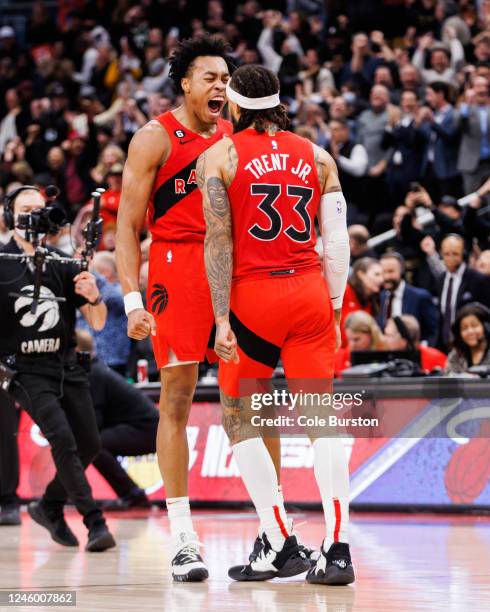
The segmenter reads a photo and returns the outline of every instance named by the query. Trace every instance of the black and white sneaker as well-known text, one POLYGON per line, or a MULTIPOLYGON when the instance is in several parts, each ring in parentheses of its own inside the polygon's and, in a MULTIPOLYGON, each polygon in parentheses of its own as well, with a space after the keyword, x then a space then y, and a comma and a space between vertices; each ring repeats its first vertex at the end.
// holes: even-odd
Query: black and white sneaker
POLYGON ((196 534, 192 532, 184 532, 179 534, 179 540, 176 548, 175 555, 172 561, 172 574, 174 581, 181 582, 200 582, 208 579, 208 571, 199 552, 199 546, 202 545, 198 540, 196 534))
POLYGON ((323 544, 321 548, 321 554, 315 566, 310 569, 306 577, 307 582, 316 584, 335 585, 346 585, 354 582, 355 576, 350 554, 349 544, 336 542, 330 546, 329 550, 325 553, 323 544))
POLYGON ((260 535, 258 535, 254 543, 254 546, 252 551, 249 556, 249 562, 255 561, 260 553, 264 546, 264 544, 260 535))
POLYGON ((295 536, 290 536, 284 541, 284 545, 280 551, 273 550, 264 532, 260 538, 256 539, 254 549, 249 558, 249 564, 234 566, 228 570, 229 577, 237 581, 261 581, 298 575, 306 571, 310 568, 310 564, 303 551, 300 550, 297 540, 295 536))
MULTIPOLYGON (((303 543, 294 527, 294 519, 288 519, 289 534, 295 535, 298 542, 299 549, 304 552, 305 556, 310 562, 310 566, 313 567, 319 559, 321 554, 319 550, 313 549, 308 547, 303 543)), ((306 523, 304 522, 297 525, 299 526, 306 523)))

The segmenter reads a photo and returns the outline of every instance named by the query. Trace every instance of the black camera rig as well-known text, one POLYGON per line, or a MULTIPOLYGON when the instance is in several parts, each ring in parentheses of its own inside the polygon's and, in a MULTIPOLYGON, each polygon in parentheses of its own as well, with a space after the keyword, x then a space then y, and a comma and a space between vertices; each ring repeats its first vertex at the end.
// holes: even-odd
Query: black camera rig
MULTIPOLYGON (((8 293, 9 297, 32 297, 30 312, 34 315, 39 304, 43 269, 46 263, 55 261, 61 264, 74 264, 79 265, 82 271, 88 270, 89 263, 94 253, 101 236, 102 222, 100 215, 100 199, 106 189, 99 188, 91 194, 93 205, 91 217, 83 231, 84 245, 80 258, 74 258, 64 257, 43 247, 40 243, 40 234, 56 234, 64 224, 64 213, 60 208, 50 203, 44 208, 25 214, 18 214, 16 227, 26 231, 26 238, 34 247, 34 253, 30 255, 25 253, 18 254, 10 253, 0 253, 0 260, 18 260, 33 264, 34 270, 34 288, 32 293, 8 293)), ((67 300, 63 297, 49 297, 50 301, 63 302, 67 300)))

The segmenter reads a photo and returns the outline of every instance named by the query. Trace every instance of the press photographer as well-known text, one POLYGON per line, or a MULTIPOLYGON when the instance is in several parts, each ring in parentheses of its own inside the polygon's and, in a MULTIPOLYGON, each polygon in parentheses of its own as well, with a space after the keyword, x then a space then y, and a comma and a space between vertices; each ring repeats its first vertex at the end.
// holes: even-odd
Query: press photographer
MULTIPOLYGON (((2 386, 29 414, 49 442, 57 473, 46 489, 41 501, 30 504, 28 510, 33 520, 47 529, 55 541, 65 546, 75 546, 79 543, 64 519, 63 508, 69 497, 79 511, 88 530, 87 551, 101 551, 116 545, 94 500, 84 471, 100 450, 100 442, 86 372, 76 360, 74 328, 77 308, 93 329, 99 330, 104 326, 107 313, 93 275, 86 271, 87 256, 82 263, 67 259, 59 250, 42 246, 45 235, 57 233, 64 222, 62 212, 50 201, 56 194, 55 188, 46 188, 46 198, 37 187, 24 186, 8 194, 4 200, 5 225, 12 231, 11 241, 0 249, 0 357, 2 386)), ((12 403, 3 397, 0 413, 0 445, 16 433, 4 423, 16 421, 1 414, 12 409, 12 403)), ((0 486, 4 480, 12 466, 0 465, 0 486)))

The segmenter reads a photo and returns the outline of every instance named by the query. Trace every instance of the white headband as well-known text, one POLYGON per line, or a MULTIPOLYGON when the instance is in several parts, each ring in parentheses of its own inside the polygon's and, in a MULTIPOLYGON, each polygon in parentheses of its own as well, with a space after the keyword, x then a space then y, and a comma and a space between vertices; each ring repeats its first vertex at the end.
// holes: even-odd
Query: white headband
POLYGON ((279 92, 269 96, 254 98, 247 97, 240 94, 231 88, 229 80, 226 85, 226 93, 229 100, 235 103, 242 108, 253 110, 262 110, 277 107, 280 103, 279 92))

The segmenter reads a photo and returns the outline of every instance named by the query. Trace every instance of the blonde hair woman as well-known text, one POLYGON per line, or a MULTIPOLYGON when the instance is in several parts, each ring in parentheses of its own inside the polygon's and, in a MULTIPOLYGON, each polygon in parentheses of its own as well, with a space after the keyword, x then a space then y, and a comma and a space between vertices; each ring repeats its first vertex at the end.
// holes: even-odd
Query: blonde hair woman
POLYGON ((359 310, 348 315, 346 319, 344 328, 347 341, 347 346, 339 349, 336 354, 335 375, 340 376, 343 370, 351 366, 350 356, 352 351, 381 350, 385 349, 383 335, 381 330, 375 320, 369 313, 359 310))

